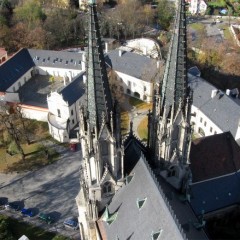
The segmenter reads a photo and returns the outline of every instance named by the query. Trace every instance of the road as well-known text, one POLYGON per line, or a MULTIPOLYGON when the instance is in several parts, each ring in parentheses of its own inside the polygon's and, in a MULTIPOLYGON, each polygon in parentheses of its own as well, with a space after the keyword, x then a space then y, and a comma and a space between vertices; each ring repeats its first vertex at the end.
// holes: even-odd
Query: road
POLYGON ((0 174, 0 199, 9 202, 17 202, 21 207, 32 208, 37 215, 32 218, 22 217, 20 212, 13 212, 10 210, 3 210, 2 213, 9 215, 13 215, 17 218, 34 224, 35 225, 42 227, 48 230, 57 232, 75 239, 80 239, 79 230, 64 229, 63 222, 66 218, 73 216, 77 217, 78 213, 75 198, 77 195, 80 188, 79 177, 79 171, 81 156, 81 151, 71 152, 67 149, 62 149, 62 150, 60 159, 54 163, 36 171, 30 172, 23 174, 0 174), (53 224, 49 225, 39 220, 37 216, 40 212, 44 212, 50 214, 55 220, 53 224))

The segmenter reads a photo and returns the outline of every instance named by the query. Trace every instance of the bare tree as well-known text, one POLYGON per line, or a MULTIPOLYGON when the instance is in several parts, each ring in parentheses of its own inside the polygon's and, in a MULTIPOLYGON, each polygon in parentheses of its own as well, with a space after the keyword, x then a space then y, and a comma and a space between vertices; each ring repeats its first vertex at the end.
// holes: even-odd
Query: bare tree
POLYGON ((18 124, 16 124, 16 117, 14 113, 11 113, 7 111, 5 112, 0 112, 0 120, 3 125, 4 125, 5 129, 8 133, 16 145, 18 150, 22 157, 22 160, 25 160, 25 154, 21 146, 21 132, 19 128, 18 124))
POLYGON ((114 70, 111 69, 108 73, 108 76, 110 88, 112 96, 112 98, 116 100, 120 103, 124 102, 125 100, 124 89, 122 85, 121 86, 121 81, 120 79, 114 70))

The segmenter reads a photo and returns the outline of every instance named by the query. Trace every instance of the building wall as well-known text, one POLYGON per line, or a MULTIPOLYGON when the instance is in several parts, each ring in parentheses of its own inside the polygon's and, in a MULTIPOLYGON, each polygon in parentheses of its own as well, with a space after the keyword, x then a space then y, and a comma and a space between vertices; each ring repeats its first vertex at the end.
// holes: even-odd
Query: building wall
POLYGON ((203 114, 201 110, 192 105, 191 114, 192 112, 191 121, 191 122, 193 125, 194 132, 199 134, 203 136, 208 136, 221 133, 223 132, 217 125, 210 120, 207 116, 203 114), (201 128, 203 130, 204 134, 201 132, 201 128))
POLYGON ((62 77, 65 78, 63 77, 68 77, 71 82, 72 80, 72 79, 76 77, 76 76, 82 72, 81 70, 67 69, 58 68, 44 67, 37 67, 38 70, 40 75, 50 75, 62 77))
POLYGON ((47 122, 48 109, 32 106, 26 105, 20 105, 22 109, 23 115, 27 118, 36 120, 41 121, 47 122))
POLYGON ((147 102, 151 102, 152 100, 152 92, 153 84, 149 82, 147 82, 125 74, 120 72, 116 72, 119 78, 119 82, 124 89, 124 93, 131 96, 136 97, 142 100, 147 102), (136 96, 136 93, 140 94, 139 95, 139 97, 136 96))
POLYGON ((6 92, 14 92, 18 91, 20 87, 24 85, 25 83, 31 79, 33 72, 33 68, 32 68, 29 70, 20 78, 12 85, 8 88, 6 92))

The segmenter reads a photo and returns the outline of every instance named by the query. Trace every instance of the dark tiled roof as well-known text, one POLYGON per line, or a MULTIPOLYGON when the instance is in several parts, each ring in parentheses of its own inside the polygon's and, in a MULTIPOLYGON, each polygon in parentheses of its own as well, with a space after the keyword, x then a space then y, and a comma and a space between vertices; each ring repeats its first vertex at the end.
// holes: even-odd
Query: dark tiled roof
POLYGON ((210 136, 198 139, 192 142, 190 155, 190 159, 191 163, 190 165, 193 177, 193 182, 198 182, 236 172, 240 169, 240 148, 229 131, 221 134, 215 135, 210 136))
POLYGON ((155 59, 152 59, 146 56, 131 52, 120 50, 122 51, 122 55, 120 58, 119 54, 119 50, 117 49, 107 53, 106 57, 105 58, 107 64, 116 71, 126 74, 127 74, 133 77, 141 79, 147 81, 151 81, 154 76, 156 75, 157 67, 157 63, 155 59))
POLYGON ((138 161, 141 155, 143 152, 146 157, 147 153, 146 149, 141 142, 137 139, 136 139, 134 135, 129 135, 127 139, 125 140, 124 145, 124 150, 125 148, 124 155, 124 174, 129 174, 132 170, 138 161))
POLYGON ((190 204, 197 215, 201 214, 203 209, 205 213, 214 211, 223 208, 236 204, 240 203, 240 173, 234 173, 234 174, 212 180, 194 184, 191 187, 191 200, 190 204))
POLYGON ((67 86, 62 89, 59 93, 62 94, 64 101, 68 102, 69 106, 70 106, 74 103, 81 97, 82 97, 85 92, 85 86, 83 82, 83 74, 79 75, 74 81, 70 82, 67 86))
POLYGON ((239 104, 237 104, 233 98, 229 96, 222 92, 212 85, 203 79, 198 77, 194 77, 189 74, 189 84, 193 91, 193 105, 199 109, 204 114, 224 132, 230 131, 234 137, 235 137, 240 117, 239 110, 239 104), (218 90, 218 94, 212 98, 211 97, 212 90, 218 90))
POLYGON ((73 52, 61 51, 40 50, 36 49, 28 49, 29 53, 35 64, 37 66, 47 67, 56 68, 72 69, 81 70, 82 68, 81 64, 82 58, 82 53, 73 52))
POLYGON ((129 239, 134 240, 147 239, 151 239, 151 234, 161 229, 162 229, 162 233, 160 239, 183 239, 182 235, 179 230, 166 204, 145 163, 141 157, 139 158, 132 172, 134 176, 130 182, 122 187, 114 196, 109 206, 109 212, 112 213, 118 211, 117 217, 115 221, 109 225, 101 220, 101 229, 104 228, 107 239, 129 239), (137 198, 142 199, 147 198, 141 210, 137 207, 137 198))
POLYGON ((22 49, 19 51, 13 56, 0 66, 0 92, 4 92, 13 84, 25 73, 35 65, 27 49, 22 49))

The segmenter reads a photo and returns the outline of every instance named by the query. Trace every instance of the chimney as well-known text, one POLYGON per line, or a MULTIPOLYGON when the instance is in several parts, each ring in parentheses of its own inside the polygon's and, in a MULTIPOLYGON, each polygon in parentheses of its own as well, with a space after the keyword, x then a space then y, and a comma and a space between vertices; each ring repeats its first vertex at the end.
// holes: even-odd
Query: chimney
POLYGON ((86 84, 86 75, 83 75, 83 83, 86 84))
POLYGON ((105 52, 108 53, 108 44, 109 43, 105 42, 105 52))
POLYGON ((119 57, 123 56, 122 55, 122 51, 123 50, 119 49, 119 57))
POLYGON ((219 90, 212 90, 211 94, 211 98, 213 98, 217 95, 218 91, 219 90))
POLYGON ((231 92, 230 89, 226 89, 226 95, 228 95, 229 96, 231 92))
POLYGON ((86 60, 85 53, 83 53, 82 57, 81 66, 83 71, 87 70, 86 69, 86 60))

